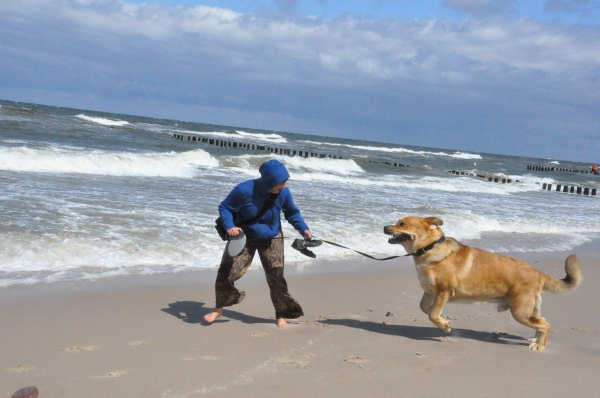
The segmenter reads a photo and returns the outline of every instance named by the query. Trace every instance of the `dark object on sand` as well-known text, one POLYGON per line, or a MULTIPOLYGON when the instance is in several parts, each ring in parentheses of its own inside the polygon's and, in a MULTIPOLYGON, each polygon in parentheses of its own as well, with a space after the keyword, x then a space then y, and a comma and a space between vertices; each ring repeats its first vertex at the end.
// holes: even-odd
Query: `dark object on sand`
POLYGON ((29 386, 21 389, 15 392, 11 397, 12 398, 37 398, 39 394, 39 391, 37 387, 33 386, 29 386))
POLYGON ((391 312, 387 312, 385 316, 389 317, 394 316, 395 316, 395 314, 391 312))

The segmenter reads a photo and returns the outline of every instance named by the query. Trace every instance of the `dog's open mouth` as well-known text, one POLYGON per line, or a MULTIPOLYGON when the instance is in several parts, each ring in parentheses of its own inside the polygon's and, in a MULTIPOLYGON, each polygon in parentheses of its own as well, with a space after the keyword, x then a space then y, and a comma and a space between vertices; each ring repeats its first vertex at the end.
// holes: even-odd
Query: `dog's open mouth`
POLYGON ((411 235, 405 233, 401 233, 403 234, 393 235, 390 239, 389 237, 388 243, 393 244, 397 244, 403 242, 408 241, 412 239, 411 235))

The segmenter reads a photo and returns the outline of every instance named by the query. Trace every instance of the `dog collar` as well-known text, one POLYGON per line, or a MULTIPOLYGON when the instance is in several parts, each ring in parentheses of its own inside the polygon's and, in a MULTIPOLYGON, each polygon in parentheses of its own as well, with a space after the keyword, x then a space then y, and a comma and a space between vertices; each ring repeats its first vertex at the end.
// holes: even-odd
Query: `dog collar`
POLYGON ((432 250, 436 244, 441 243, 443 243, 446 239, 444 235, 440 238, 440 239, 427 246, 416 251, 416 252, 408 255, 413 256, 417 257, 424 255, 426 252, 432 250))

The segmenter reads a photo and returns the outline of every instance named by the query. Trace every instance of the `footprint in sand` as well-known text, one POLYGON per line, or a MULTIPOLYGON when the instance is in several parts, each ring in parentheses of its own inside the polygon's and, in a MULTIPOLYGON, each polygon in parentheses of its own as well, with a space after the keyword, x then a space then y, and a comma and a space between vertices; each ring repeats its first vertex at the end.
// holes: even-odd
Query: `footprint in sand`
POLYGON ((11 372, 27 372, 32 370, 36 368, 35 367, 31 365, 27 364, 28 365, 21 365, 21 364, 11 368, 7 368, 4 370, 11 372))
POLYGON ((348 356, 343 360, 346 362, 351 364, 356 365, 363 370, 369 370, 369 368, 368 368, 363 365, 362 364, 369 361, 364 357, 356 356, 348 356))
POLYGON ((107 374, 107 377, 119 377, 124 375, 128 372, 124 371, 112 371, 107 374))
POLYGON ((261 332, 251 332, 247 334, 253 337, 267 337, 268 335, 267 333, 261 332))
POLYGON ((322 316, 320 316, 314 319, 314 321, 308 320, 300 321, 300 323, 310 325, 322 327, 326 327, 327 328, 332 326, 321 322, 324 321, 329 320, 329 318, 322 316))
POLYGON ((305 361, 284 360, 282 361, 285 365, 294 367, 300 369, 306 369, 312 367, 312 363, 305 361))
POLYGON ((443 336, 438 338, 438 340, 442 342, 449 342, 456 343, 458 341, 457 339, 450 336, 443 336))
POLYGON ((103 378, 115 378, 120 377, 128 373, 129 372, 118 370, 114 371, 112 371, 107 373, 106 375, 100 376, 91 376, 90 378, 98 379, 103 378))
POLYGON ((134 341, 130 343, 129 344, 129 345, 134 346, 143 346, 151 344, 147 341, 143 340, 138 340, 140 341, 134 341))
MULTIPOLYGON (((305 369, 309 368, 313 366, 311 362, 304 360, 298 360, 297 361, 296 356, 292 356, 288 359, 278 359, 277 361, 282 363, 288 366, 290 366, 301 369, 305 369)), ((310 358, 314 356, 314 354, 309 353, 307 354, 302 354, 301 357, 305 359, 310 358)))
POLYGON ((123 370, 113 370, 112 372, 108 372, 108 373, 102 376, 90 376, 90 379, 108 379, 116 377, 120 377, 129 373, 123 370))
POLYGON ((96 351, 100 349, 100 346, 96 344, 90 343, 86 345, 85 345, 66 347, 68 348, 62 348, 63 351, 70 352, 70 353, 75 352, 79 352, 96 351))
POLYGON ((578 331, 587 332, 589 331, 589 329, 585 327, 573 327, 570 329, 578 331))

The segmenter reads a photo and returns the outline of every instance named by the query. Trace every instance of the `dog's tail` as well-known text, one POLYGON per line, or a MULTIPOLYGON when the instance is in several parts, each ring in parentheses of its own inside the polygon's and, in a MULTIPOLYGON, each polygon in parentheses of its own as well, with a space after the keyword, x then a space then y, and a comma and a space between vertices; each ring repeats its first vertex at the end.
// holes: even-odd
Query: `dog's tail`
POLYGON ((565 262, 566 277, 560 280, 557 280, 548 275, 544 275, 545 277, 543 288, 545 290, 555 294, 563 294, 572 291, 580 285, 582 281, 582 276, 578 260, 576 255, 570 255, 565 262))

